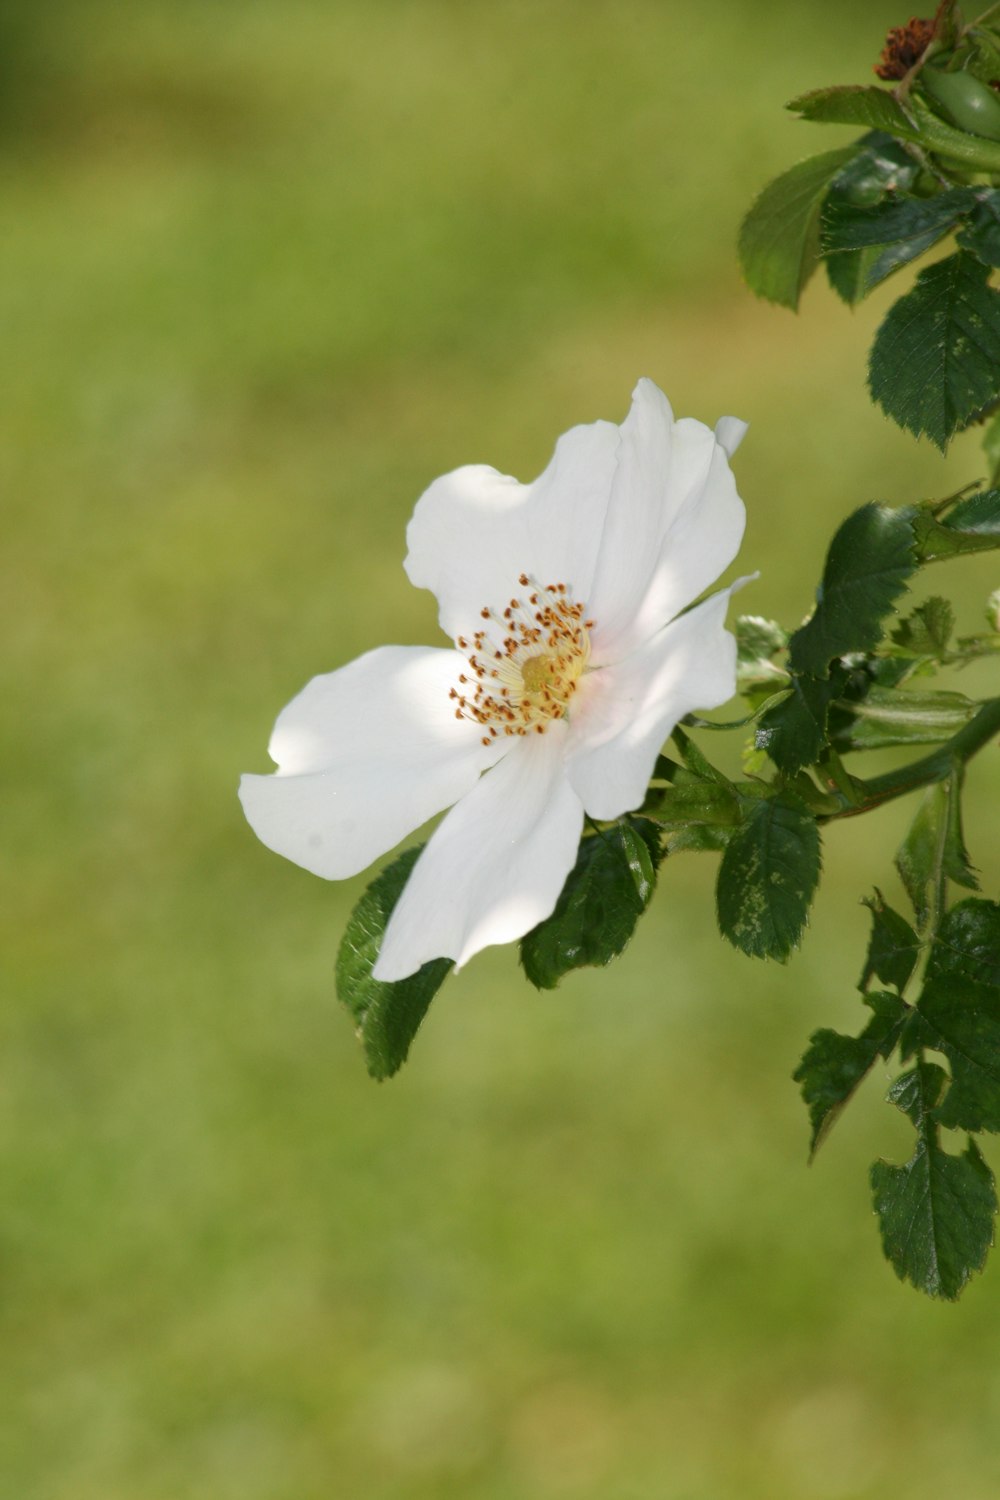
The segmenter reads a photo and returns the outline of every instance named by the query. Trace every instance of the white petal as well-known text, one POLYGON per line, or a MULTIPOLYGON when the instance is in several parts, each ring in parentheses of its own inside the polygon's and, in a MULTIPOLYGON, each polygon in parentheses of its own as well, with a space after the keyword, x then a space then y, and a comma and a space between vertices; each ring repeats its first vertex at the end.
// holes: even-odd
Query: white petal
POLYGON ((577 599, 585 603, 590 591, 614 470, 620 430, 608 421, 573 428, 559 439, 550 465, 534 483, 525 486, 487 466, 465 466, 435 481, 419 500, 407 531, 409 552, 404 566, 414 585, 432 590, 438 599, 440 624, 449 636, 469 635, 480 626, 481 608, 503 609, 518 587, 519 574, 527 571, 540 583, 563 582, 572 588, 577 599))
POLYGON ((736 642, 723 625, 731 589, 718 593, 673 622, 625 660, 590 673, 583 680, 574 703, 566 771, 588 814, 599 819, 610 819, 641 805, 657 755, 666 737, 688 711, 717 707, 735 694, 736 642))
POLYGON ((643 379, 636 388, 632 411, 622 429, 623 439, 593 590, 586 607, 597 623, 592 635, 592 659, 597 666, 628 656, 717 579, 739 550, 745 524, 745 511, 729 467, 726 443, 736 442, 738 419, 726 418, 720 425, 723 442, 702 423, 691 419, 674 420, 665 397, 652 382, 643 379))
POLYGON ((726 451, 727 455, 731 459, 740 445, 748 429, 748 424, 740 419, 730 416, 723 416, 717 422, 715 428, 715 436, 717 441, 726 451))
POLYGON ((544 735, 518 739, 509 752, 443 820, 420 857, 389 922, 373 976, 389 982, 409 976, 430 958, 452 957, 459 966, 484 947, 516 940, 551 913, 576 856, 583 820, 582 804, 566 780, 563 757, 566 741, 566 726, 554 723, 544 735))
POLYGON ((455 650, 391 646, 371 651, 338 671, 314 678, 278 717, 268 750, 280 769, 273 775, 244 775, 239 794, 249 823, 265 845, 312 872, 332 880, 353 875, 474 786, 482 770, 502 755, 504 746, 483 747, 481 727, 455 716, 455 704, 447 695, 467 663, 455 650))

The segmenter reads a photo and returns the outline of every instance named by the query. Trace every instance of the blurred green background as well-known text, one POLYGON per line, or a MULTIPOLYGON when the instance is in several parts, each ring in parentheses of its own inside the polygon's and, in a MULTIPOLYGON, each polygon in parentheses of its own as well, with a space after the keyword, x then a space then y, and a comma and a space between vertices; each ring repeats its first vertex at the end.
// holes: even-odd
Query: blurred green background
MULTIPOLYGON (((783 116, 783 100, 812 85, 868 79, 886 28, 908 18, 895 4, 646 0, 151 0, 143 5, 7 2, 0 14, 0 426, 3 828, 0 978, 0 1492, 5 1500, 605 1500, 862 1500, 891 1493, 993 1500, 1000 1491, 1000 1266, 973 1284, 958 1307, 927 1303, 881 1261, 865 1183, 870 1159, 908 1150, 907 1127, 871 1083, 808 1171, 806 1118, 790 1075, 812 1028, 855 1024, 866 915, 856 902, 875 873, 888 892, 906 805, 829 831, 824 884, 802 953, 785 969, 727 951, 712 927, 712 859, 685 855, 664 869, 654 910, 618 966, 535 995, 508 950, 482 955, 439 995, 403 1075, 376 1087, 332 992, 336 942, 363 880, 330 887, 263 850, 243 823, 234 791, 240 770, 263 770, 273 717, 307 678, 383 641, 436 641, 434 605, 402 576, 405 520, 431 477, 474 460, 529 479, 573 422, 624 416, 636 377, 654 376, 681 414, 752 422, 737 468, 751 518, 741 566, 763 574, 741 604, 795 623, 806 608, 832 526, 861 501, 943 493, 980 472, 971 438, 946 461, 885 423, 863 392, 866 344, 897 283, 853 317, 817 284, 798 318, 755 302, 741 285, 732 251, 740 213, 770 174, 843 136, 783 116)), ((991 751, 972 767, 971 850, 995 895, 1000 777, 991 751)), ((970 629, 996 572, 977 562, 931 580, 958 593, 970 629)))

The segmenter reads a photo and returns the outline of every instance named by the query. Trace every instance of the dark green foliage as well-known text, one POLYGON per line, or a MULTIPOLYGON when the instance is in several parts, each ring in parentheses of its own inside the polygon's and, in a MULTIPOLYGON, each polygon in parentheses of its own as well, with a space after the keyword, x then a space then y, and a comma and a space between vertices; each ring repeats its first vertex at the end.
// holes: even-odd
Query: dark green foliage
POLYGON ((878 1160, 869 1171, 875 1210, 879 1218, 883 1250, 898 1275, 930 1295, 955 1300, 972 1274, 982 1268, 993 1239, 993 1224, 997 1206, 992 1174, 971 1137, 961 1157, 942 1151, 933 1114, 945 1084, 944 1071, 933 1064, 921 1063, 898 1079, 887 1096, 913 1121, 918 1133, 913 1157, 902 1167, 878 1160))
POLYGON ((960 188, 942 192, 928 199, 910 198, 884 202, 870 208, 839 206, 836 199, 829 203, 823 217, 822 246, 824 253, 850 251, 868 247, 882 247, 932 235, 929 244, 947 232, 976 207, 977 197, 972 189, 960 188))
POLYGON ((810 1153, 814 1154, 844 1106, 879 1057, 887 1059, 895 1047, 909 1009, 897 995, 877 991, 865 996, 865 1002, 874 1014, 859 1037, 848 1036, 826 1028, 815 1031, 793 1079, 801 1085, 802 1097, 808 1108, 812 1128, 810 1153))
POLYGON ((980 200, 965 226, 957 236, 958 245, 976 255, 985 265, 995 268, 1000 266, 1000 191, 994 189, 977 195, 980 200))
MULTIPOLYGON (((881 132, 871 132, 864 140, 863 148, 834 178, 822 209, 821 238, 840 217, 852 219, 861 211, 884 202, 888 195, 903 192, 911 185, 919 169, 915 160, 900 144, 881 132)), ((876 244, 868 247, 825 255, 826 274, 834 291, 850 306, 855 306, 888 271, 881 268, 888 252, 876 244)))
POLYGON ((973 897, 965 899, 949 909, 938 926, 929 955, 925 977, 928 981, 947 976, 959 976, 1000 989, 1000 904, 973 897))
POLYGON ((779 768, 789 775, 817 760, 826 743, 827 717, 830 704, 839 694, 846 680, 847 673, 838 669, 823 679, 800 674, 792 679, 789 693, 761 716, 755 732, 755 748, 765 751, 779 768))
POLYGON ((910 511, 869 503, 851 514, 835 534, 828 553, 813 615, 789 640, 789 664, 794 672, 825 678, 831 660, 847 652, 867 650, 877 645, 882 635, 882 621, 906 586, 915 566, 910 511))
POLYGON ((766 186, 751 207, 741 227, 738 248, 744 274, 751 289, 764 299, 796 309, 802 292, 818 262, 820 239, 820 210, 831 180, 860 147, 856 145, 815 156, 797 164, 766 186))
POLYGON ((786 959, 800 940, 821 868, 820 838, 816 820, 802 802, 788 792, 745 804, 743 824, 732 834, 721 861, 717 886, 717 908, 720 930, 731 943, 749 956, 786 959))
POLYGON ((552 915, 525 935, 520 944, 521 963, 528 978, 537 988, 554 988, 565 974, 578 967, 606 965, 624 950, 655 889, 657 866, 661 856, 658 826, 643 818, 629 818, 582 840, 577 858, 552 915))
POLYGON ((370 1074, 380 1081, 393 1075, 405 1060, 414 1037, 433 998, 453 965, 448 957, 429 961, 413 976, 391 984, 374 981, 371 973, 390 917, 421 849, 417 847, 405 851, 371 883, 353 910, 342 939, 336 963, 336 984, 338 997, 354 1016, 370 1074))
POLYGON ((1000 1131, 1000 990, 993 986, 978 984, 963 976, 954 975, 928 980, 904 1035, 902 1053, 904 1060, 925 1046, 946 1056, 951 1073, 951 1085, 935 1116, 941 1126, 978 1131, 1000 1131))
POLYGON ((869 381, 872 396, 895 421, 916 435, 926 434, 942 451, 956 431, 1000 395, 1000 293, 987 286, 988 268, 970 253, 961 250, 921 272, 914 288, 891 308, 876 336, 870 356, 869 381))
POLYGON ((859 987, 863 992, 867 990, 873 977, 903 993, 915 967, 921 946, 920 940, 908 922, 885 902, 877 887, 873 896, 862 901, 872 914, 872 925, 867 953, 859 987))

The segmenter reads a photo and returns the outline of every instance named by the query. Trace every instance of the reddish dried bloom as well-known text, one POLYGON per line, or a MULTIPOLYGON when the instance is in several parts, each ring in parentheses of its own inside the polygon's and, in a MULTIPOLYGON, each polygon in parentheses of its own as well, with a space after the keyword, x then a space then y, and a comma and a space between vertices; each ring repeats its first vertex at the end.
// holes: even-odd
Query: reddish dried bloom
POLYGON ((884 80, 898 80, 903 78, 924 53, 935 32, 935 19, 911 18, 906 25, 890 29, 887 35, 885 46, 875 69, 876 76, 884 80))

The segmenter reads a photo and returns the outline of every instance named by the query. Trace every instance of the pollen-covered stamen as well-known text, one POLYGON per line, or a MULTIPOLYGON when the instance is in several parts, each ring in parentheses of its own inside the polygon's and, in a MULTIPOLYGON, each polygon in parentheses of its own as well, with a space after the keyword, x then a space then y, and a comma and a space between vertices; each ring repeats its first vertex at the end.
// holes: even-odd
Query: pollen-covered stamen
POLYGON ((470 671, 462 674, 449 696, 457 702, 456 717, 479 723, 484 728, 483 743, 489 745, 497 736, 543 733, 551 722, 564 718, 589 659, 592 620, 585 618, 585 606, 573 601, 571 588, 564 583, 539 584, 524 572, 517 581, 526 595, 511 597, 499 611, 484 606, 479 615, 486 624, 469 638, 459 636, 455 643, 467 657, 470 671))

